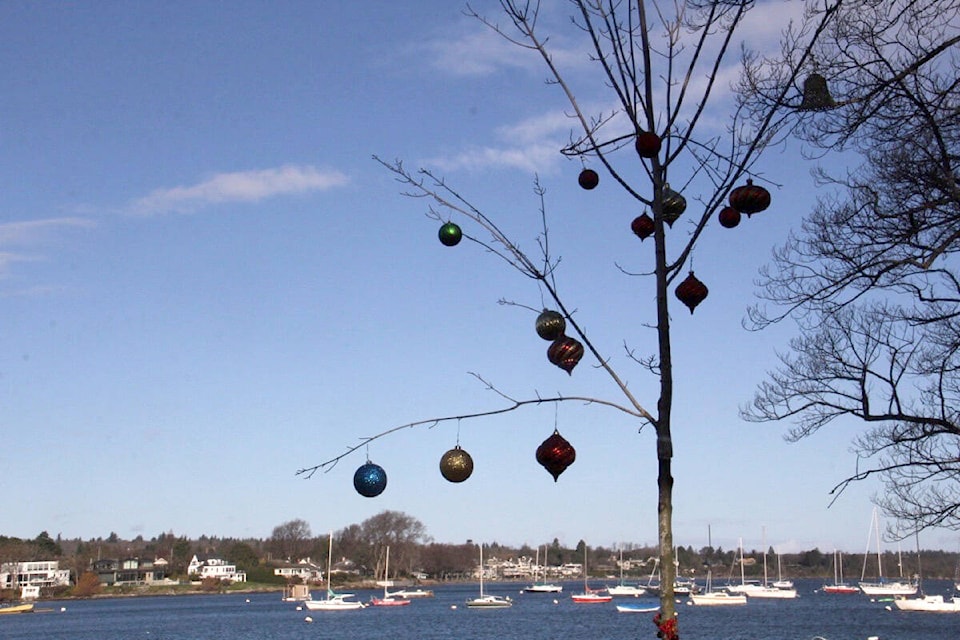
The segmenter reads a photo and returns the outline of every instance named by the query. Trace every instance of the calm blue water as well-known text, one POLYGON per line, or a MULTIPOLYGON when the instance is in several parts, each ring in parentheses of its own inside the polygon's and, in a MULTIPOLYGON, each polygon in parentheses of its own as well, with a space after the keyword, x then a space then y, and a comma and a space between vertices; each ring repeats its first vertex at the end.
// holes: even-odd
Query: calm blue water
MULTIPOLYGON (((465 599, 477 594, 477 586, 461 585, 438 587, 435 598, 416 600, 406 607, 369 607, 361 611, 331 612, 298 611, 295 604, 282 602, 278 593, 267 594, 160 597, 38 603, 52 612, 0 617, 0 640, 346 640, 532 640, 619 640, 655 637, 651 614, 618 613, 613 604, 573 605, 569 594, 580 590, 582 583, 566 583, 562 594, 521 594, 519 584, 491 584, 485 591, 514 598, 514 607, 500 610, 472 610, 462 606, 465 599), (313 624, 304 620, 310 614, 313 624)), ((718 608, 678 605, 682 640, 809 640, 818 635, 829 640, 864 640, 873 635, 883 640, 931 640, 960 638, 960 614, 904 613, 886 610, 887 603, 873 602, 863 595, 829 595, 814 593, 820 581, 799 581, 800 598, 792 601, 753 601, 742 607, 718 608)), ((951 583, 928 581, 925 585, 928 593, 950 593, 951 583)), ((359 592, 359 598, 366 601, 374 592, 359 592)), ((654 602, 654 598, 640 598, 638 602, 654 602)))

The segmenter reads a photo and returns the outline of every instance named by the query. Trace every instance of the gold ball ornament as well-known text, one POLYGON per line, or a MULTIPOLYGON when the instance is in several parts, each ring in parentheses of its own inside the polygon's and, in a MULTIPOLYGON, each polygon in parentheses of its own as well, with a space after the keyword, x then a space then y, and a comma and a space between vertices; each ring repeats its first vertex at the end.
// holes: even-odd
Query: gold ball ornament
POLYGON ((469 478, 473 470, 473 461, 471 456, 458 445, 452 449, 443 454, 439 463, 441 473, 446 480, 453 483, 457 483, 462 482, 469 478))

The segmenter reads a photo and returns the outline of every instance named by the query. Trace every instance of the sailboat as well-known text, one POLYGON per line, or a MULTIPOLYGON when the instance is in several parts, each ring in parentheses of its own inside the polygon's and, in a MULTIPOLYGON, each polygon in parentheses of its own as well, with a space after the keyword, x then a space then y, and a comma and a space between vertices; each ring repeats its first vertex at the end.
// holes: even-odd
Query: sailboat
POLYGON ((919 560, 920 556, 919 537, 917 533, 918 575, 918 590, 921 594, 915 598, 894 598, 894 606, 901 611, 943 613, 960 613, 960 597, 954 596, 948 600, 942 595, 928 595, 923 593, 920 574, 919 560))
POLYGON ((623 551, 621 545, 620 552, 620 577, 619 584, 611 587, 606 588, 609 595, 617 597, 622 596, 638 597, 646 594, 646 589, 638 585, 628 585, 624 582, 623 571, 623 551))
POLYGON ((589 588, 588 583, 587 558, 587 548, 584 544, 584 561, 583 565, 584 587, 583 593, 575 594, 571 596, 573 602, 579 604, 584 604, 603 603, 612 601, 612 596, 608 593, 604 593, 603 590, 594 590, 589 588))
POLYGON ((856 587, 845 583, 843 579, 842 562, 842 553, 835 549, 833 558, 834 572, 834 583, 831 585, 824 585, 821 590, 825 593, 836 594, 855 594, 861 591, 856 587))
POLYGON ((303 602, 304 607, 312 611, 333 611, 363 609, 365 606, 362 602, 347 600, 346 598, 353 597, 353 594, 338 594, 333 591, 331 587, 330 581, 332 565, 332 547, 333 535, 331 531, 329 539, 327 574, 327 592, 325 598, 318 600, 309 599, 303 602))
MULTIPOLYGON (((751 589, 745 593, 751 598, 772 599, 795 599, 798 595, 796 589, 789 587, 780 588, 768 585, 767 557, 766 548, 765 532, 764 530, 763 543, 764 548, 763 557, 763 583, 759 589, 751 589)), ((741 549, 741 559, 742 557, 742 547, 741 549)))
POLYGON ((383 598, 372 598, 370 604, 373 606, 400 606, 409 605, 411 601, 402 597, 398 597, 388 592, 388 588, 394 584, 389 579, 389 546, 387 546, 385 552, 385 558, 384 579, 382 583, 384 590, 383 598))
POLYGON ((919 586, 914 582, 904 582, 902 578, 902 559, 900 563, 901 579, 893 581, 886 581, 883 576, 880 546, 880 539, 878 515, 875 507, 872 514, 871 530, 868 534, 867 549, 864 555, 864 564, 859 587, 864 594, 872 596, 882 596, 891 597, 915 595, 919 586), (870 540, 870 536, 875 533, 876 551, 878 566, 878 582, 866 582, 865 579, 870 540))
MULTIPOLYGON (((557 593, 562 592, 562 585, 558 585, 547 582, 547 548, 545 544, 544 549, 544 554, 545 560, 543 570, 543 581, 536 581, 536 575, 534 576, 535 583, 525 588, 523 592, 530 593, 557 593)), ((536 559, 535 563, 538 570, 539 568, 539 548, 538 546, 536 559)))
POLYGON ((741 579, 740 584, 728 584, 725 589, 732 594, 752 595, 755 592, 763 589, 763 585, 757 580, 753 579, 747 580, 745 577, 745 566, 742 537, 740 538, 738 547, 739 553, 740 575, 741 579))
POLYGON ((493 595, 486 595, 484 592, 484 569, 482 549, 482 542, 479 546, 480 550, 479 554, 480 560, 480 592, 479 597, 466 600, 466 606, 470 608, 503 608, 512 607, 512 602, 509 598, 493 595))
MULTIPOLYGON (((691 592, 689 597, 692 604, 700 606, 746 605, 747 601, 747 597, 742 594, 734 594, 727 591, 713 591, 712 586, 712 573, 711 566, 707 563, 707 568, 706 583, 704 591, 700 593, 691 592)), ((708 527, 708 542, 709 548, 712 548, 712 537, 708 527)))

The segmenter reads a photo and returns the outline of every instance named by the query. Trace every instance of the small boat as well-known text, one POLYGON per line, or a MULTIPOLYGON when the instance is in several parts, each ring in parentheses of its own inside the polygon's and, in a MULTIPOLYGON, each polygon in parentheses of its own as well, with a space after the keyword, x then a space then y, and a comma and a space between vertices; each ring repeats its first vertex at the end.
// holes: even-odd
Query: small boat
POLYGON ((434 597, 434 592, 431 590, 425 590, 421 588, 418 588, 413 590, 405 589, 389 593, 392 596, 406 599, 419 598, 423 598, 434 597))
POLYGON ((373 597, 369 603, 373 606, 402 606, 409 605, 411 601, 407 599, 398 597, 394 594, 388 593, 388 588, 393 584, 389 579, 389 545, 385 552, 385 558, 384 579, 382 583, 384 590, 384 594, 382 598, 373 597))
POLYGON ((353 597, 353 594, 337 594, 332 590, 330 582, 330 577, 332 565, 332 543, 333 535, 331 531, 329 541, 327 575, 327 593, 325 598, 318 600, 310 599, 303 602, 303 604, 309 611, 334 611, 362 609, 366 606, 361 602, 353 600, 347 600, 347 598, 353 597))
MULTIPOLYGON (((707 564, 706 580, 705 587, 702 593, 690 593, 690 601, 693 605, 702 606, 714 606, 743 605, 747 604, 747 597, 743 594, 734 594, 727 591, 718 591, 714 592, 712 588, 712 570, 709 564, 707 564)), ((708 534, 708 546, 712 548, 712 536, 708 534)))
POLYGON ((618 612, 627 613, 650 613, 659 611, 659 605, 649 605, 627 604, 617 604, 616 608, 618 612))
MULTIPOLYGON (((536 581, 536 575, 534 576, 535 580, 535 583, 522 589, 526 593, 558 593, 562 592, 562 585, 558 585, 547 582, 546 577, 547 579, 547 551, 545 545, 544 549, 545 561, 543 571, 543 581, 536 581)), ((539 568, 539 548, 538 546, 536 564, 539 568)))
POLYGON ((30 613, 34 611, 34 603, 23 603, 23 604, 4 606, 0 606, 0 615, 9 615, 26 613, 30 613))
POLYGON ((620 579, 618 585, 607 587, 607 592, 610 596, 619 597, 638 597, 646 594, 646 589, 638 585, 629 585, 624 582, 623 569, 623 555, 621 546, 620 553, 620 579))
POLYGON ((611 602, 614 597, 605 591, 607 590, 596 590, 589 588, 588 584, 587 557, 587 547, 584 545, 584 561, 583 565, 584 585, 584 592, 577 594, 571 596, 573 602, 577 604, 592 604, 611 602))
POLYGON ((955 596, 947 600, 943 596, 939 595, 927 595, 916 598, 897 598, 892 601, 898 610, 905 611, 944 613, 960 613, 960 597, 955 596))
POLYGON ((480 590, 479 597, 467 600, 465 605, 469 608, 505 608, 512 607, 513 603, 509 598, 493 595, 488 595, 484 593, 484 568, 482 550, 482 542, 480 548, 480 590))
MULTIPOLYGON (((877 562, 878 566, 878 580, 874 582, 865 582, 868 554, 864 553, 864 563, 859 588, 865 595, 885 597, 910 596, 917 594, 918 584, 914 582, 905 582, 902 578, 902 559, 900 563, 901 571, 901 579, 889 581, 884 579, 883 575, 881 558, 879 524, 878 520, 877 509, 873 508, 870 533, 875 532, 877 562)), ((868 532, 868 551, 870 534, 868 532)))
POLYGON ((855 594, 860 592, 859 588, 844 582, 842 568, 842 556, 841 552, 835 550, 834 555, 834 584, 830 585, 824 585, 821 589, 822 592, 830 594, 855 594))

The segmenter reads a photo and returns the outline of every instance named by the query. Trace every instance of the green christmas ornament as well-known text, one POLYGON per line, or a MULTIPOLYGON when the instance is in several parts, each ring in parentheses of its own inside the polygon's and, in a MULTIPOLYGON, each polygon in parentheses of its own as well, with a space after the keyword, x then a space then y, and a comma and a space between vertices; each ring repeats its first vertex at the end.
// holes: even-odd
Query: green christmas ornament
POLYGON ((462 240, 462 232, 459 226, 452 222, 448 222, 441 225, 438 235, 441 243, 449 247, 457 245, 462 240))

